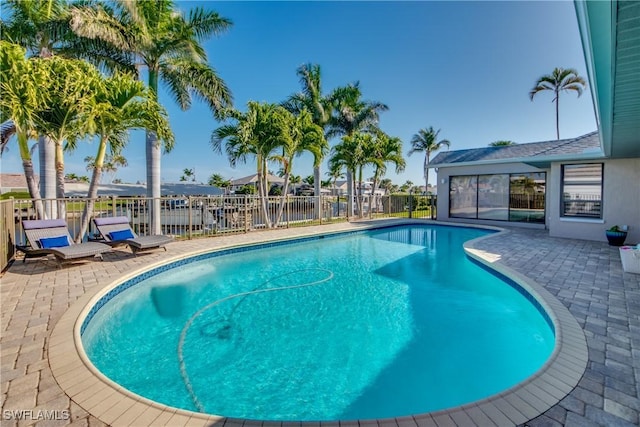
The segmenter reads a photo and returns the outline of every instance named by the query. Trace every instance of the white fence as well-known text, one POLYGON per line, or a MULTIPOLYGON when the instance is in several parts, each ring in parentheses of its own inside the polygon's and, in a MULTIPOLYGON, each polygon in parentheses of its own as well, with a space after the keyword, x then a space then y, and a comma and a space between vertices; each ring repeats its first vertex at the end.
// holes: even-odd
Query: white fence
MULTIPOLYGON (((242 195, 199 197, 161 197, 160 204, 161 233, 187 239, 233 233, 245 233, 254 230, 284 228, 323 224, 362 218, 393 217, 435 218, 435 196, 400 195, 385 196, 361 196, 353 204, 353 215, 349 216, 347 198, 335 196, 280 196, 263 199, 258 196, 242 195)), ((37 204, 32 200, 11 199, 0 202, 0 262, 4 270, 15 254, 15 245, 26 245, 21 222, 28 219, 41 219, 45 217, 62 217, 66 219, 70 233, 78 242, 99 237, 91 220, 86 228, 81 224, 90 200, 85 198, 70 198, 57 200, 42 200, 37 204)), ((140 235, 150 234, 152 199, 143 197, 114 197, 94 199, 92 217, 128 216, 132 228, 140 235)))

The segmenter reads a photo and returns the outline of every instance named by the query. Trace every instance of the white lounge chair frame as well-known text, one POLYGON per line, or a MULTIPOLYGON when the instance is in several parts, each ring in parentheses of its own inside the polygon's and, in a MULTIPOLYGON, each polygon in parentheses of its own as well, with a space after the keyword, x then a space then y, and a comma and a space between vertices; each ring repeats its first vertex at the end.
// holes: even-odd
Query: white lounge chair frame
POLYGON ((131 227, 127 216, 112 217, 94 218, 93 221, 105 244, 113 246, 127 245, 136 256, 138 252, 162 248, 166 251, 166 244, 173 242, 175 238, 165 235, 160 235, 138 236, 131 227), (134 238, 122 240, 112 240, 109 234, 115 231, 123 231, 130 230, 134 238))
POLYGON ((52 219, 48 220, 24 220, 22 224, 28 245, 25 246, 17 245, 16 248, 25 254, 23 262, 28 258, 54 255, 59 268, 63 263, 82 259, 93 258, 97 256, 102 260, 102 253, 112 251, 111 247, 102 243, 94 242, 90 242, 75 244, 69 233, 66 221, 62 219, 52 219), (59 237, 66 236, 70 246, 50 248, 42 248, 40 244, 40 239, 45 238, 59 237))

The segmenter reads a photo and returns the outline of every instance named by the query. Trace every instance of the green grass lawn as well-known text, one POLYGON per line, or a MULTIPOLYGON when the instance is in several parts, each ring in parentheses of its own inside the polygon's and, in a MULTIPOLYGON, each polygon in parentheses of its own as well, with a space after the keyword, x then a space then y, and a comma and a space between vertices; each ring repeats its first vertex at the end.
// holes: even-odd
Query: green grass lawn
MULTIPOLYGON (((0 200, 8 200, 12 198, 18 203, 14 206, 18 209, 27 209, 32 206, 31 198, 29 192, 10 192, 0 195, 0 200)), ((83 211, 86 204, 86 201, 73 201, 73 199, 67 199, 65 201, 67 212, 78 212, 83 211)), ((110 200, 97 201, 94 207, 94 211, 109 210, 112 208, 112 201, 110 200)), ((122 202, 123 207, 126 203, 122 202)))
MULTIPOLYGON (((410 213, 412 218, 431 218, 430 208, 426 208, 428 209, 422 209, 414 210, 410 213)), ((382 216, 387 216, 401 218, 409 218, 409 211, 403 211, 389 214, 379 215, 382 216)))
POLYGON ((18 199, 29 199, 31 198, 29 193, 27 192, 10 192, 0 195, 0 200, 7 200, 11 198, 18 199))

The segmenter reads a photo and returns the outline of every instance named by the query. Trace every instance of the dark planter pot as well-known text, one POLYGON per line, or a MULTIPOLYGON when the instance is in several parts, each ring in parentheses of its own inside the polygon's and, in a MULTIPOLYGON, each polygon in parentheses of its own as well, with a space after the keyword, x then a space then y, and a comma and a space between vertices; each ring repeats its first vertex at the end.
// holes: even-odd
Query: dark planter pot
POLYGON ((620 246, 624 245, 624 242, 627 236, 627 232, 621 231, 611 231, 607 230, 606 232, 606 236, 610 246, 620 246))

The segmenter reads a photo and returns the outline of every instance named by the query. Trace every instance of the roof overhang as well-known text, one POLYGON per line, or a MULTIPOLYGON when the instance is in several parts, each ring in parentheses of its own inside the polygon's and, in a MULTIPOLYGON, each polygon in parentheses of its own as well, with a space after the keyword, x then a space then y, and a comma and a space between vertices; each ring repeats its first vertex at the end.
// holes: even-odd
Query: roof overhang
POLYGON ((614 0, 606 1, 574 0, 590 86, 603 151, 607 157, 617 158, 640 157, 640 2, 614 0))
POLYGON ((511 158, 479 160, 465 162, 445 163, 432 164, 427 167, 431 169, 453 167, 505 164, 521 163, 526 164, 543 169, 548 169, 553 162, 570 162, 585 161, 602 160, 604 157, 603 153, 599 151, 585 153, 572 155, 540 156, 534 156, 511 158))

